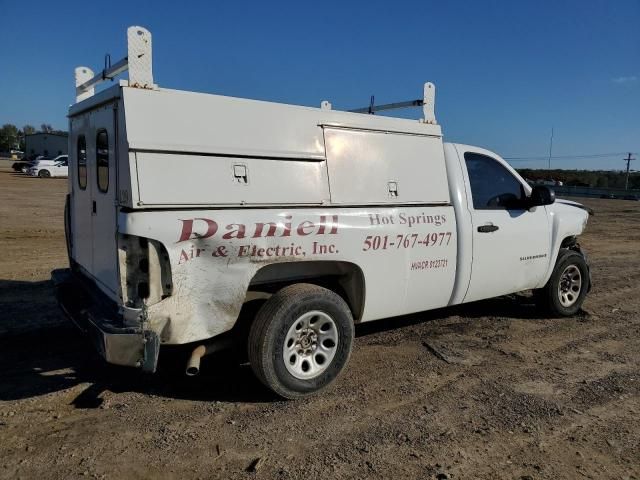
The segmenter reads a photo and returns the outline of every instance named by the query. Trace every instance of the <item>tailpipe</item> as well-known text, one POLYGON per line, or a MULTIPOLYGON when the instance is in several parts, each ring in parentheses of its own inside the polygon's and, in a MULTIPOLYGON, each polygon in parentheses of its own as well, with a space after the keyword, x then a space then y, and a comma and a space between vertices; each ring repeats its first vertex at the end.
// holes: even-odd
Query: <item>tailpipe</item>
POLYGON ((186 376, 194 376, 199 373, 200 369, 201 358, 207 353, 205 345, 200 345, 194 349, 191 355, 187 364, 186 371, 186 376))
POLYGON ((216 337, 207 343, 199 345, 193 349, 188 361, 185 372, 187 376, 196 376, 200 370, 201 359, 205 356, 232 346, 234 340, 230 337, 222 337, 220 338, 216 337))

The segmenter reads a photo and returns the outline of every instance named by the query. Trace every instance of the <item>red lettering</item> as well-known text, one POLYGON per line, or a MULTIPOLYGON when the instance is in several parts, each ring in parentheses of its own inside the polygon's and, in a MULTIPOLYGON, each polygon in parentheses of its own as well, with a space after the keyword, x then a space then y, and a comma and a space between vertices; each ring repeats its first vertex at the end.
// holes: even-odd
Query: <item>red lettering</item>
POLYGON ((246 228, 244 224, 230 224, 226 226, 226 230, 231 230, 222 236, 222 239, 229 239, 236 238, 240 239, 245 238, 245 230, 246 228), (235 225, 238 228, 234 228, 235 225))
POLYGON ((212 236, 216 233, 218 228, 218 224, 214 220, 203 218, 194 218, 196 219, 181 220, 182 224, 182 231, 180 236, 176 244, 193 238, 197 238, 201 239, 208 238, 212 236), (207 225, 207 229, 204 235, 197 233, 193 231, 193 224, 195 220, 199 220, 205 222, 207 225))
POLYGON ((285 228, 281 236, 283 237, 288 236, 290 236, 291 232, 292 225, 291 224, 292 216, 289 216, 289 215, 285 217, 287 221, 287 222, 284 224, 285 228))
POLYGON ((331 231, 328 233, 331 234, 337 234, 338 232, 338 215, 333 215, 332 218, 331 227, 331 231))
POLYGON ((189 257, 187 253, 183 250, 182 250, 180 254, 180 257, 178 263, 180 265, 189 261, 189 257))
POLYGON ((304 221, 299 224, 297 231, 298 235, 303 236, 310 235, 312 232, 316 227, 314 223, 310 221, 304 221), (309 231, 305 232, 305 229, 310 229, 309 231))
POLYGON ((255 224, 255 229, 254 233, 253 238, 258 238, 262 236, 264 228, 267 224, 269 227, 267 233, 265 237, 274 237, 277 229, 277 224, 274 222, 267 222, 265 223, 259 222, 255 224))
POLYGON ((329 221, 326 215, 321 215, 319 221, 319 227, 317 233, 318 235, 322 235, 326 233, 326 227, 330 228, 329 234, 338 234, 338 215, 332 215, 329 221))

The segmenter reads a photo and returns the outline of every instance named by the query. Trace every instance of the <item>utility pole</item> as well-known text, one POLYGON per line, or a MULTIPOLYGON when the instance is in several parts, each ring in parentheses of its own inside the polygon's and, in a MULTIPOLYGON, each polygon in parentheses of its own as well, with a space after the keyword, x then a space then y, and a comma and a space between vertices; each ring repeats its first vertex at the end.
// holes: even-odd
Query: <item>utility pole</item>
POLYGON ((625 190, 628 190, 628 185, 630 169, 630 162, 636 160, 630 156, 632 155, 629 151, 627 158, 623 159, 626 163, 626 171, 625 186, 625 190))
POLYGON ((550 142, 549 151, 548 166, 548 170, 551 170, 551 164, 552 150, 553 144, 554 128, 552 127, 551 131, 550 142))

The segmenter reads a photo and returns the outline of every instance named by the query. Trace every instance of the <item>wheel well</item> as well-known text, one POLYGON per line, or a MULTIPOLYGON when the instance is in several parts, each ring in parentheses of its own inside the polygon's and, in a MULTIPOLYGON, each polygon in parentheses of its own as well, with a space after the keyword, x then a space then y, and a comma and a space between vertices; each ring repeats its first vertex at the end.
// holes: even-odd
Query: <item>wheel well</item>
POLYGON ((576 236, 570 236, 563 239, 560 248, 560 250, 564 249, 573 251, 584 255, 584 254, 576 236))
POLYGON ((577 237, 575 236, 570 236, 565 238, 564 238, 561 244, 560 248, 565 248, 569 249, 577 244, 577 237))
POLYGON ((257 293, 263 293, 272 294, 286 286, 297 283, 310 283, 329 289, 340 295, 348 305, 356 322, 361 319, 364 307, 365 291, 365 284, 364 275, 360 267, 350 262, 334 261, 302 261, 270 264, 263 267, 255 274, 250 283, 247 297, 249 298, 257 293))

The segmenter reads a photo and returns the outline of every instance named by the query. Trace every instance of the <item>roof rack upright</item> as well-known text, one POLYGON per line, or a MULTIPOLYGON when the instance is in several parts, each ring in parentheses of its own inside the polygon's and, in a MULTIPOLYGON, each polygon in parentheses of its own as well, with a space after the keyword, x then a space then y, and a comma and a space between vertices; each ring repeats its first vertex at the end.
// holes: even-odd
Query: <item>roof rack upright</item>
POLYGON ((76 102, 79 102, 94 95, 96 85, 108 80, 112 80, 119 74, 127 70, 129 71, 129 86, 133 87, 151 89, 158 88, 153 82, 152 65, 152 36, 148 30, 139 26, 132 26, 127 29, 127 56, 111 65, 109 54, 105 58, 105 67, 100 73, 96 74, 88 67, 80 66, 75 68, 76 102))

